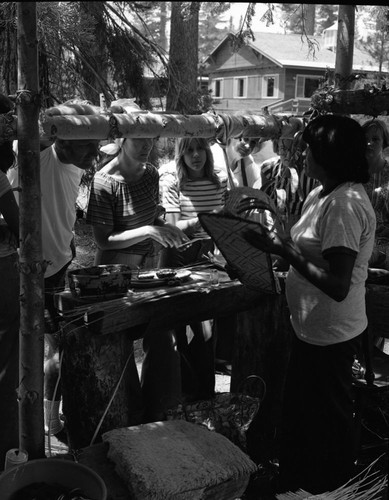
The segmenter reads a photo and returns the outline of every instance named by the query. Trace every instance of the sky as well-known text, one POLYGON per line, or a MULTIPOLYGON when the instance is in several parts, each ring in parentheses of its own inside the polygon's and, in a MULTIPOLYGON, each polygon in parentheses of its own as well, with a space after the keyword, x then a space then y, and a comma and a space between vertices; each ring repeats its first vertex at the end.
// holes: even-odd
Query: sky
MULTIPOLYGON (((278 24, 276 18, 274 25, 266 26, 266 22, 261 22, 261 18, 265 12, 267 8, 267 4, 258 2, 255 6, 255 15, 253 19, 252 26, 253 31, 270 32, 279 32, 283 33, 283 28, 278 24)), ((228 21, 231 15, 233 18, 233 20, 236 30, 238 30, 241 17, 243 19, 247 10, 249 3, 239 2, 231 2, 231 8, 225 13, 224 18, 228 21)))
MULTIPOLYGON (((274 12, 274 24, 266 26, 266 22, 260 20, 268 7, 268 3, 261 2, 257 2, 255 6, 255 15, 252 22, 252 31, 265 32, 282 33, 286 32, 283 28, 282 23, 276 10, 274 12)), ((238 32, 240 20, 244 18, 249 3, 243 2, 231 2, 231 8, 224 15, 224 20, 228 21, 232 15, 235 28, 238 32)), ((370 14, 365 14, 360 9, 356 11, 356 25, 359 35, 366 36, 368 32, 366 22, 366 16, 370 14)))

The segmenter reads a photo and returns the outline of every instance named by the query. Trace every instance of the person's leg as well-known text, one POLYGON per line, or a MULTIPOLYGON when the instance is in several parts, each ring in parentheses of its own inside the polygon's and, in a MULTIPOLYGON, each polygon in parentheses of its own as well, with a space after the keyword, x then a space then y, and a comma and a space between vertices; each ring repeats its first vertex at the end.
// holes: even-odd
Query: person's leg
POLYGON ((216 318, 215 317, 213 333, 215 337, 215 366, 216 370, 226 374, 231 375, 231 367, 233 348, 234 337, 237 326, 237 313, 229 316, 216 318))
POLYGON ((182 401, 181 388, 180 356, 177 349, 176 334, 175 330, 164 330, 156 331, 152 329, 148 329, 143 339, 143 345, 144 357, 142 366, 141 381, 143 398, 146 410, 145 415, 145 421, 156 421, 165 419, 167 410, 176 406, 182 401))
POLYGON ((215 393, 215 374, 214 351, 214 337, 212 333, 212 320, 208 320, 203 322, 193 323, 190 326, 193 333, 193 337, 189 343, 185 353, 187 362, 188 362, 194 375, 195 383, 195 392, 191 396, 193 400, 208 399, 212 398, 215 393))
POLYGON ((0 258, 0 371, 0 471, 3 470, 6 452, 10 449, 19 447, 19 438, 18 397, 17 392, 19 376, 19 295, 19 272, 17 254, 8 257, 0 258))
POLYGON ((49 277, 44 280, 45 294, 45 338, 49 348, 47 358, 44 367, 44 400, 45 430, 53 434, 57 434, 62 430, 64 426, 59 414, 59 410, 61 398, 61 387, 58 379, 59 371, 59 356, 58 331, 59 327, 58 316, 54 302, 54 294, 64 290, 66 271, 70 263, 69 263, 53 276, 49 277))
POLYGON ((348 480, 352 471, 353 459, 353 421, 352 384, 352 364, 359 338, 343 343, 325 347, 310 345, 295 338, 293 344, 285 389, 280 446, 280 491, 295 491, 301 487, 313 494, 335 489, 348 480))

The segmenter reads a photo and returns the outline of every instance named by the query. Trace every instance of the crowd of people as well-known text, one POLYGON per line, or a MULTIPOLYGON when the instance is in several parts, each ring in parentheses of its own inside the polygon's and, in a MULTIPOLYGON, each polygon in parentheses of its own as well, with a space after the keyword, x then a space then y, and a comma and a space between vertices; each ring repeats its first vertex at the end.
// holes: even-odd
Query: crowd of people
MULTIPOLYGON (((176 140, 174 159, 159 168, 149 161, 154 139, 123 138, 101 149, 109 152, 109 158, 94 172, 85 222, 91 225, 97 248, 94 264, 124 264, 135 270, 162 267, 174 268, 197 263, 218 250, 199 222, 198 214, 222 209, 230 191, 239 185, 265 190, 287 217, 287 225, 266 227, 262 234, 246 232, 245 238, 255 247, 280 259, 287 270, 286 293, 294 335, 284 397, 280 458, 280 491, 304 489, 314 494, 337 488, 351 477, 355 460, 352 442, 353 417, 352 364, 360 348, 361 336, 367 327, 365 284, 370 267, 389 270, 388 250, 389 234, 389 166, 383 152, 389 145, 389 134, 384 122, 374 118, 361 125, 354 119, 339 115, 327 115, 314 118, 304 127, 293 129, 280 147, 279 141, 265 143, 255 138, 230 138, 226 145, 200 138, 185 138, 176 140), (293 144, 302 155, 289 176, 284 173, 290 165, 284 154, 293 144)), ((45 330, 50 348, 45 364, 45 385, 44 404, 46 431, 63 439, 63 424, 59 412, 61 389, 58 383, 59 346, 57 336, 59 325, 53 299, 55 293, 65 288, 67 270, 75 255, 74 230, 76 215, 75 205, 81 178, 85 170, 98 163, 99 140, 58 140, 41 152, 42 230, 43 258, 48 264, 45 274, 45 330)), ((231 363, 235 318, 224 321, 217 319, 197 322, 156 336, 145 336, 143 343, 145 358, 140 379, 133 358, 132 377, 134 424, 162 419, 167 406, 176 402, 213 398, 215 388, 215 358, 226 366, 231 363)), ((0 197, 0 265, 3 278, 0 283, 0 396, 3 402, 0 418, 0 470, 7 450, 18 447, 17 405, 19 324, 18 223, 18 205, 12 189, 18 186, 17 149, 13 152, 12 143, 1 140, 0 197)), ((241 213, 258 207, 256 198, 246 198, 240 207, 241 213)), ((6 113, 13 109, 13 103, 3 96, 0 100, 0 113, 6 113)))

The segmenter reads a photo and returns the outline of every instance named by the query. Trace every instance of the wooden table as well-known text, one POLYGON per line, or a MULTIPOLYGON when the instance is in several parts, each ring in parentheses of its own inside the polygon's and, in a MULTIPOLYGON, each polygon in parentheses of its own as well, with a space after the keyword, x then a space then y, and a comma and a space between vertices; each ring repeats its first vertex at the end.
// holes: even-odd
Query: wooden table
MULTIPOLYGON (((239 313, 236 348, 231 381, 231 390, 236 391, 247 376, 254 374, 262 376, 268 385, 266 402, 272 415, 267 415, 273 426, 278 417, 280 392, 283 386, 288 347, 284 339, 289 337, 288 313, 285 307, 285 298, 283 294, 266 294, 260 291, 249 289, 236 280, 231 280, 225 272, 219 271, 220 282, 218 286, 212 286, 209 282, 209 270, 193 270, 191 281, 178 286, 166 287, 150 290, 130 290, 126 297, 89 304, 84 300, 74 298, 68 290, 57 295, 58 308, 63 316, 63 333, 61 337, 63 353, 62 370, 63 402, 71 448, 79 448, 88 446, 107 404, 107 398, 114 390, 132 348, 133 340, 143 338, 147 332, 173 328, 196 321, 239 313), (267 359, 272 350, 277 355, 277 359, 267 359), (267 372, 270 368, 274 380, 270 382, 267 372), (274 350, 274 339, 278 347, 274 350)), ((97 443, 102 432, 112 429, 129 425, 126 410, 132 405, 127 396, 129 380, 125 373, 113 402, 97 435, 97 443)), ((262 407, 261 414, 267 414, 262 407)))

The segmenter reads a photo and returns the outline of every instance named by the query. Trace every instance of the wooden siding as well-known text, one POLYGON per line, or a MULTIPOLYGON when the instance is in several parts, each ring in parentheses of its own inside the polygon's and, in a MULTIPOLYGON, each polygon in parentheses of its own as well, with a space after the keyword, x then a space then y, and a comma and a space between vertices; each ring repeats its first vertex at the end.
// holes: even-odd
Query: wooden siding
POLYGON ((306 68, 294 69, 286 68, 285 72, 286 76, 285 85, 285 100, 291 99, 296 97, 296 79, 297 75, 314 76, 320 76, 320 77, 324 76, 324 72, 319 70, 314 70, 306 68))
POLYGON ((215 99, 214 106, 216 112, 223 113, 231 113, 244 110, 248 110, 260 113, 263 107, 268 106, 275 103, 279 101, 279 99, 271 100, 255 99, 243 98, 238 99, 215 99))
POLYGON ((216 79, 222 78, 224 83, 223 98, 233 98, 233 82, 234 78, 239 77, 247 76, 248 91, 247 96, 248 98, 253 97, 261 97, 262 93, 262 78, 266 75, 279 75, 279 96, 284 96, 285 74, 284 70, 280 70, 279 68, 265 71, 253 68, 249 71, 240 70, 233 73, 231 72, 218 72, 209 76, 209 88, 212 88, 212 82, 216 79))
POLYGON ((225 43, 217 52, 215 59, 212 62, 207 68, 207 72, 212 73, 225 70, 235 70, 239 68, 247 69, 248 68, 265 66, 274 65, 271 61, 259 54, 249 47, 245 46, 237 53, 233 53, 230 43, 225 43))
POLYGON ((249 76, 247 82, 248 87, 247 90, 247 99, 253 98, 257 98, 261 95, 260 93, 261 89, 261 85, 260 78, 256 75, 252 75, 254 76, 249 76))
POLYGON ((233 77, 229 77, 224 79, 224 86, 223 97, 226 98, 233 98, 233 89, 234 81, 233 77))

